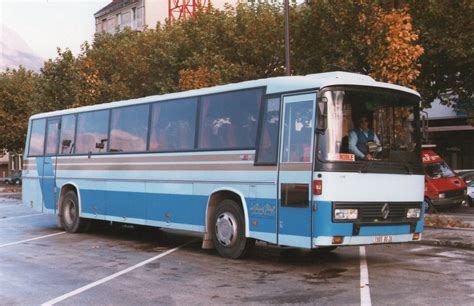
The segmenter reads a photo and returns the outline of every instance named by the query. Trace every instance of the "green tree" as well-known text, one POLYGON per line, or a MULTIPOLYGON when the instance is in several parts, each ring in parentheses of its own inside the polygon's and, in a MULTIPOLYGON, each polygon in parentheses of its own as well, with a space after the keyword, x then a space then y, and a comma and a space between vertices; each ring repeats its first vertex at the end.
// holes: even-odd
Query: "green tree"
POLYGON ((9 70, 0 74, 0 123, 0 147, 14 153, 19 153, 23 151, 27 131, 28 119, 31 114, 31 107, 34 103, 36 96, 36 90, 38 83, 38 75, 32 71, 20 67, 19 69, 9 70))
POLYGON ((417 88, 422 94, 424 100, 428 103, 438 97, 445 105, 454 103, 457 109, 470 112, 474 117, 474 50, 473 46, 474 38, 474 2, 470 0, 449 1, 435 0, 414 0, 408 1, 415 28, 420 31, 420 42, 426 51, 421 58, 421 74, 416 83, 417 88))

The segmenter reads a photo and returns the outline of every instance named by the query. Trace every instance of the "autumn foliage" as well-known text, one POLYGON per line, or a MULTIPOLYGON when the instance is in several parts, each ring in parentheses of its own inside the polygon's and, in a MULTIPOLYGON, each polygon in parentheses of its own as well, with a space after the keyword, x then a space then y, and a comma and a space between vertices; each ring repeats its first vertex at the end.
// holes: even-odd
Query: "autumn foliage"
POLYGON ((365 23, 367 27, 367 33, 365 40, 369 50, 367 60, 372 69, 369 74, 376 79, 387 82, 407 86, 413 86, 413 83, 420 74, 420 68, 419 59, 424 51, 423 47, 417 43, 419 38, 417 31, 413 30, 412 20, 406 7, 400 10, 393 9, 386 11, 380 7, 375 7, 374 12, 374 19, 368 20, 365 14, 360 14, 360 22, 365 23))

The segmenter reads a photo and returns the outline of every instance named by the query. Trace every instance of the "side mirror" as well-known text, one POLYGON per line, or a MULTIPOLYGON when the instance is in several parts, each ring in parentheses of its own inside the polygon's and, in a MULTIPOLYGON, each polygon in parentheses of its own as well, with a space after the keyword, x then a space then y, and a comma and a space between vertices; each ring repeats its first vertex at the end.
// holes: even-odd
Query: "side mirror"
POLYGON ((318 99, 317 105, 318 113, 318 120, 316 130, 317 133, 319 133, 323 134, 327 128, 327 103, 328 101, 326 97, 320 97, 322 98, 318 99))

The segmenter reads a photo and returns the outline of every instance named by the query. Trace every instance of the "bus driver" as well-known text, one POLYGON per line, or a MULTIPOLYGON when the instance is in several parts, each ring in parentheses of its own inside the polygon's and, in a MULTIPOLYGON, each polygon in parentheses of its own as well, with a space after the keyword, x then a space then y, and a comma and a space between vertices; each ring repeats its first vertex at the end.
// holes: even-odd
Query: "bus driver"
POLYGON ((376 151, 380 151, 380 142, 377 136, 373 130, 369 128, 369 121, 367 116, 361 116, 357 121, 357 127, 350 132, 348 141, 349 145, 349 151, 355 155, 357 160, 372 160, 375 158, 369 150, 368 143, 373 141, 379 149, 376 151))

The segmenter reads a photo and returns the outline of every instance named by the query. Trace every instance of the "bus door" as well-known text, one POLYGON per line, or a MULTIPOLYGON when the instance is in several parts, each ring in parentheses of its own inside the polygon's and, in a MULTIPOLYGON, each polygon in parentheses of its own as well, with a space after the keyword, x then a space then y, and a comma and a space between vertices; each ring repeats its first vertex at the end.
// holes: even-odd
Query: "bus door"
POLYGON ((51 118, 47 120, 46 129, 45 147, 41 177, 41 186, 43 197, 43 207, 46 209, 53 210, 56 214, 56 194, 57 190, 56 185, 56 164, 57 160, 60 123, 60 118, 51 118))
POLYGON ((278 244, 310 248, 311 244, 312 196, 312 165, 314 141, 314 130, 316 93, 309 93, 305 94, 283 96, 283 109, 279 172, 279 186, 278 197, 279 201, 278 222, 278 244))

